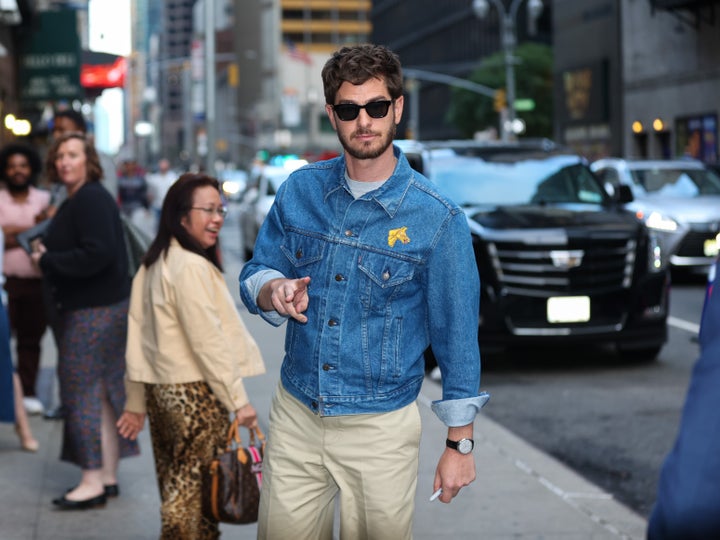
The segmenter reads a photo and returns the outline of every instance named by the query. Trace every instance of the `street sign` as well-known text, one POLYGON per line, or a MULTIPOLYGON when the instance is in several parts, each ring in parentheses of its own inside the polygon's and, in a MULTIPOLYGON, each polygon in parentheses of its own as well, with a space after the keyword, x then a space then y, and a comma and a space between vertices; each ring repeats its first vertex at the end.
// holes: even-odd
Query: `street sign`
POLYGON ((516 111, 530 111, 535 108, 535 104, 534 100, 529 98, 523 99, 516 99, 514 102, 514 107, 516 111))
POLYGON ((25 102, 51 101, 80 99, 83 95, 80 79, 81 59, 80 41, 77 31, 76 14, 75 10, 43 11, 37 14, 38 19, 30 36, 20 49, 19 62, 20 99, 25 102))

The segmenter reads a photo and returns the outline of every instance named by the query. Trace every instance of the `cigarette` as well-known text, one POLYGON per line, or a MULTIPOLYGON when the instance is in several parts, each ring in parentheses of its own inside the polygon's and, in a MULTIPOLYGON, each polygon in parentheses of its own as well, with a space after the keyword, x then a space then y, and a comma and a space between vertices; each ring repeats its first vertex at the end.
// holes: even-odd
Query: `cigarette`
POLYGON ((442 492, 442 488, 439 488, 439 489, 435 491, 429 499, 430 503, 431 502, 435 500, 440 496, 442 492))

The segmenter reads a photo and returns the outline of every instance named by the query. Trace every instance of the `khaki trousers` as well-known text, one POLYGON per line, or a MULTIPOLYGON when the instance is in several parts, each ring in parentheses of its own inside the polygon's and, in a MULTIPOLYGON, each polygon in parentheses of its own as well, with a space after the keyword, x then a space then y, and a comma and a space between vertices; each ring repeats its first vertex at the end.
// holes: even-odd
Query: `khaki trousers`
POLYGON ((339 499, 341 540, 400 540, 412 538, 412 523, 417 477, 421 422, 416 402, 399 410, 382 414, 321 417, 314 414, 288 393, 280 384, 273 399, 264 465, 257 538, 263 540, 332 540, 336 495, 339 499))

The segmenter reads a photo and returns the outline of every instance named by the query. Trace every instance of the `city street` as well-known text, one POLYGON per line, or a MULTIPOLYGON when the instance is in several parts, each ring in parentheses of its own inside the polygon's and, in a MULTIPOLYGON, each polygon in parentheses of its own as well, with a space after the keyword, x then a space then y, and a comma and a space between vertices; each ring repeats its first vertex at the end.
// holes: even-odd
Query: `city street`
MULTIPOLYGON (((669 329, 669 340, 656 362, 624 363, 605 350, 570 349, 539 354, 535 351, 521 352, 493 360, 493 368, 484 370, 483 385, 494 396, 486 411, 489 416, 527 441, 560 460, 588 479, 602 486, 641 515, 648 515, 654 502, 659 469, 674 440, 691 368, 698 354, 697 343, 692 339, 696 334, 685 325, 678 327, 684 319, 672 319, 669 329)), ((675 285, 671 294, 672 312, 688 310, 687 322, 699 323, 704 290, 701 285, 675 285)))

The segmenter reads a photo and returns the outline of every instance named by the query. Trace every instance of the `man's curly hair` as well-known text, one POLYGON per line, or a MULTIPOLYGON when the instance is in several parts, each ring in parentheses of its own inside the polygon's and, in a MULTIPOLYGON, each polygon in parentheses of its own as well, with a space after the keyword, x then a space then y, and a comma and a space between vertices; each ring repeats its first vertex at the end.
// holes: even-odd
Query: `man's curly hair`
POLYGON ((335 52, 323 67, 322 76, 326 103, 331 105, 335 104, 336 94, 341 85, 346 81, 355 85, 360 85, 375 77, 384 81, 393 100, 403 95, 403 78, 399 56, 384 45, 363 44, 354 46, 346 46, 335 52))
POLYGON ((33 186, 36 182, 38 177, 42 170, 42 161, 37 151, 33 148, 27 145, 20 143, 9 143, 0 150, 0 178, 6 179, 6 172, 9 160, 13 156, 19 154, 24 156, 27 160, 31 169, 30 182, 33 186))

